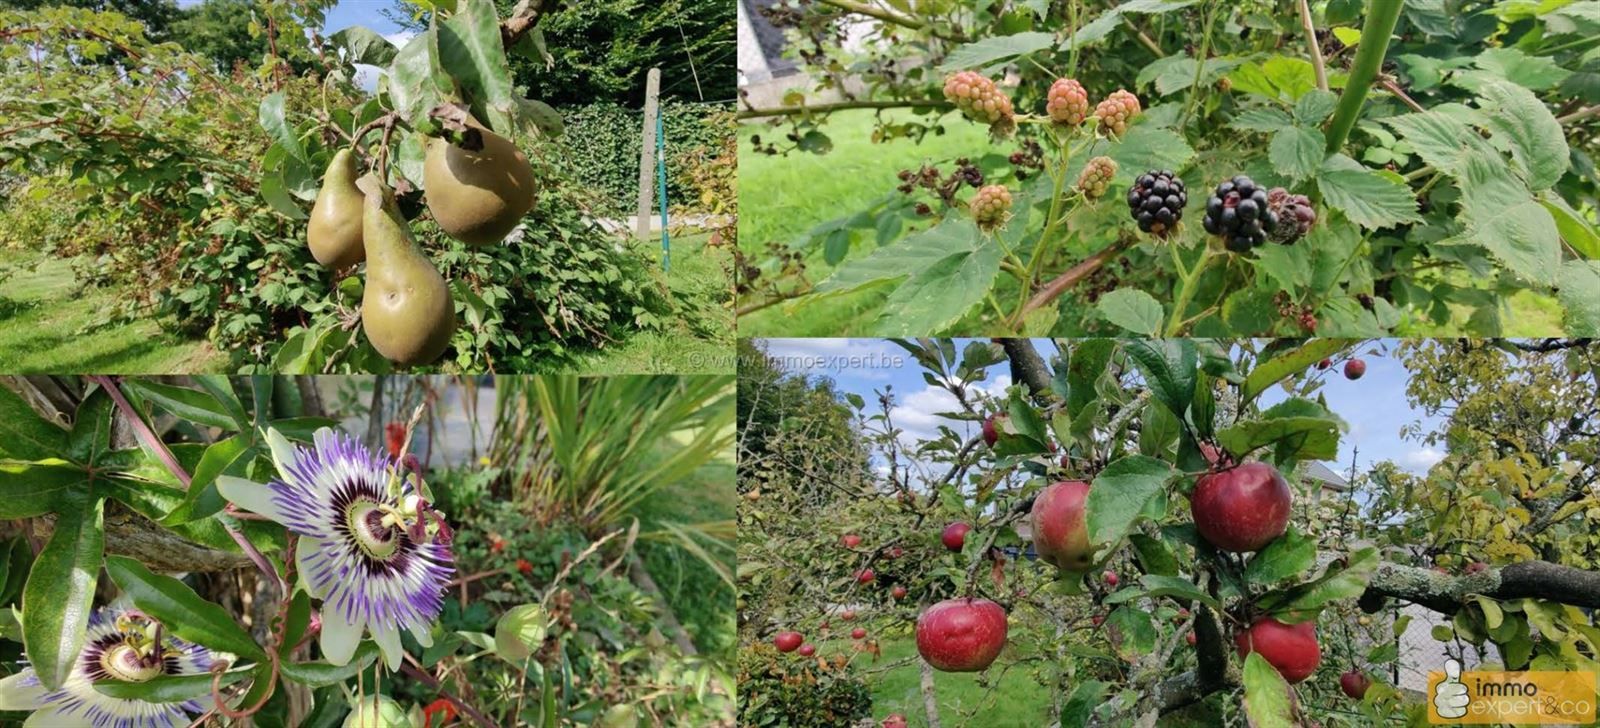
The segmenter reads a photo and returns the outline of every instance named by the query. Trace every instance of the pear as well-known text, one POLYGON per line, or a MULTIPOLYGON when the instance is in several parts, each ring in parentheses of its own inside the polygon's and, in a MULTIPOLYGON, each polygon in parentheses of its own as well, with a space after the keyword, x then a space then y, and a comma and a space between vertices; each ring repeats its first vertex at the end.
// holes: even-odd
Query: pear
POLYGON ((355 157, 350 149, 341 149, 334 156, 323 177, 323 183, 313 207, 307 232, 308 245, 315 259, 324 266, 336 270, 349 268, 366 259, 362 236, 362 208, 364 195, 355 185, 357 169, 355 157))
POLYGON ((428 208, 441 228, 450 236, 470 245, 481 246, 501 241, 534 205, 535 193, 533 174, 526 156, 508 139, 484 127, 469 116, 466 124, 480 131, 483 148, 473 151, 457 146, 442 138, 433 137, 428 140, 424 164, 425 199, 428 208))
POLYGON ((365 333, 375 349, 387 359, 403 366, 427 364, 437 360, 448 345, 456 325, 454 305, 447 283, 420 248, 400 215, 392 189, 369 176, 363 180, 365 195, 362 232, 365 248, 367 278, 362 299, 362 320, 365 333))

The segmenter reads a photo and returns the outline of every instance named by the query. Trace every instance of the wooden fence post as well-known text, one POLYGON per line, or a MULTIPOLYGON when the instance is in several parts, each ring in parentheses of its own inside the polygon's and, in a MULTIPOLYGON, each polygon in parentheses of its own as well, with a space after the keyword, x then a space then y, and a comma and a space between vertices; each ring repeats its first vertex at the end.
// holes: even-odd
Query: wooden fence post
POLYGON ((656 130, 656 117, 659 111, 660 68, 652 68, 648 73, 644 112, 641 155, 639 171, 639 192, 635 231, 636 237, 643 238, 649 236, 652 201, 653 168, 655 164, 656 130))

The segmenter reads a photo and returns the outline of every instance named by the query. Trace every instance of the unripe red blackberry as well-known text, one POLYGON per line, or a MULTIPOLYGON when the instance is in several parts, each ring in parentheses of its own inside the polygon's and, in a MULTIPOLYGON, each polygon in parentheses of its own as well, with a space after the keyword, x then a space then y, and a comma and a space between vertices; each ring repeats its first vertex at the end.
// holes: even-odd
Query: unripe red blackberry
POLYGON ((1119 137, 1125 133, 1129 122, 1141 113, 1140 102, 1135 95, 1125 90, 1119 90, 1114 92, 1096 106, 1095 115, 1099 121, 1099 130, 1108 137, 1119 137))
POLYGON ((1090 159, 1081 173, 1076 186, 1089 199, 1097 199, 1103 196, 1118 168, 1117 163, 1109 157, 1101 156, 1090 159))
POLYGON ((1278 216, 1268 207, 1268 191, 1259 187, 1249 177, 1240 175, 1218 186, 1207 204, 1203 226, 1208 233, 1223 237, 1225 248, 1236 253, 1243 253, 1266 243, 1268 234, 1277 228, 1278 216))
POLYGON ((1048 90, 1047 112, 1053 122, 1060 125, 1077 126, 1084 122, 1089 112, 1089 103, 1086 91, 1080 83, 1071 79, 1057 79, 1048 90))
POLYGON ((970 119, 999 128, 1015 125, 1012 101, 996 87, 993 81, 974 71, 961 71, 947 78, 944 87, 944 97, 953 103, 970 119))
POLYGON ((1151 233, 1160 238, 1165 238, 1173 231, 1182 217, 1184 208, 1188 204, 1185 183, 1169 170, 1151 170, 1137 178, 1127 197, 1131 215, 1136 220, 1141 231, 1151 233))
POLYGON ((1003 224, 1007 218, 1012 204, 1012 195, 1004 185, 989 185, 979 189, 969 203, 969 212, 982 230, 992 230, 1003 224))
POLYGON ((1292 195, 1282 187, 1269 190, 1267 197, 1267 206, 1276 216, 1279 224, 1271 231, 1270 239, 1283 244, 1290 244, 1307 234, 1314 225, 1317 217, 1308 197, 1304 195, 1292 195))

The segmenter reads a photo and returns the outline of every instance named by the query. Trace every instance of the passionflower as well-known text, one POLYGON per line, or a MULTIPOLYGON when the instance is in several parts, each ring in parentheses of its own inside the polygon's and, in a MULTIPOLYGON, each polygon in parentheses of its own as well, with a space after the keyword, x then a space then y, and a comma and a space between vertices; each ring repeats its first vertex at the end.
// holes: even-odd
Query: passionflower
POLYGON ((399 630, 408 628, 422 647, 431 646, 431 627, 441 613, 446 585, 453 572, 448 529, 442 518, 421 498, 411 476, 386 455, 369 449, 353 438, 325 427, 314 432, 312 448, 293 445, 271 428, 266 438, 280 477, 264 484, 223 475, 216 482, 221 494, 236 505, 277 522, 299 536, 295 557, 301 579, 312 597, 322 600, 320 646, 330 664, 347 665, 364 633, 370 631, 391 671, 399 668, 403 654, 399 630))
POLYGON ((134 610, 104 607, 91 613, 85 644, 65 682, 56 690, 45 689, 30 666, 0 681, 0 710, 32 711, 24 726, 93 726, 97 728, 116 726, 139 726, 149 728, 190 725, 193 715, 208 711, 213 702, 210 697, 179 702, 157 703, 111 697, 95 690, 94 683, 111 680, 144 682, 159 676, 204 674, 211 666, 214 658, 208 649, 167 634, 160 623, 134 610))

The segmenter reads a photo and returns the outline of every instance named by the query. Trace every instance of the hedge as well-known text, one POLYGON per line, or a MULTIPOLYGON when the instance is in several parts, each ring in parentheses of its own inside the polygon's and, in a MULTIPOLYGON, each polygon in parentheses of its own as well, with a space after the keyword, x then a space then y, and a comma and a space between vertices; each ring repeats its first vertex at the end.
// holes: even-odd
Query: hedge
MULTIPOLYGON (((566 156, 563 162, 580 182, 605 199, 607 207, 603 212, 623 216, 634 213, 637 205, 638 173, 643 111, 607 102, 600 102, 584 106, 559 108, 565 123, 566 156)), ((699 206, 685 166, 693 150, 700 147, 720 148, 720 136, 728 131, 712 124, 711 120, 718 111, 731 110, 731 105, 710 105, 666 102, 663 107, 668 180, 668 203, 675 209, 699 206)))

